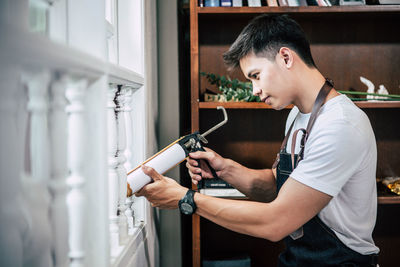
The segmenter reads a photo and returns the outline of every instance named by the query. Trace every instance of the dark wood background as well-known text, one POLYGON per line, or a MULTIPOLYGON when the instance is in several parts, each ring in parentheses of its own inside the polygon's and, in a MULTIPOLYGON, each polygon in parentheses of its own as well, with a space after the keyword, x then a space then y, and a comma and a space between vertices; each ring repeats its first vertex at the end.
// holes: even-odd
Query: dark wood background
MULTIPOLYGON (((322 73, 335 81, 336 90, 345 90, 366 91, 366 87, 360 81, 359 77, 362 76, 372 81, 377 89, 382 83, 391 94, 400 94, 400 6, 378 6, 334 7, 328 8, 314 7, 286 8, 282 7, 254 9, 248 8, 197 8, 197 1, 190 1, 190 12, 181 11, 181 47, 180 62, 181 80, 181 135, 197 130, 204 131, 222 120, 222 114, 211 105, 202 103, 202 96, 206 90, 217 91, 204 78, 199 76, 199 71, 208 72, 245 80, 240 71, 227 72, 222 60, 222 55, 228 48, 251 18, 265 12, 280 13, 287 13, 302 26, 310 41, 312 53, 317 66, 322 73), (190 18, 190 27, 186 24, 190 18)), ((209 146, 223 156, 231 158, 251 168, 268 168, 272 165, 284 134, 284 126, 289 110, 276 111, 258 104, 244 104, 234 108, 228 108, 229 123, 208 136, 209 146)), ((276 266, 277 257, 284 245, 280 242, 276 243, 235 233, 214 224, 197 216, 193 216, 193 220, 182 218, 183 242, 183 266, 200 266, 201 259, 243 254, 251 256, 252 266, 276 266)), ((400 176, 400 103, 375 105, 366 103, 362 106, 370 120, 376 136, 378 152, 377 177, 400 176)), ((399 198, 381 198, 378 208, 378 215, 374 238, 381 251, 380 266, 398 266, 398 250, 400 246, 400 235, 398 229, 400 213, 399 198)), ((182 183, 188 185, 188 178, 183 167, 182 174, 182 183)))

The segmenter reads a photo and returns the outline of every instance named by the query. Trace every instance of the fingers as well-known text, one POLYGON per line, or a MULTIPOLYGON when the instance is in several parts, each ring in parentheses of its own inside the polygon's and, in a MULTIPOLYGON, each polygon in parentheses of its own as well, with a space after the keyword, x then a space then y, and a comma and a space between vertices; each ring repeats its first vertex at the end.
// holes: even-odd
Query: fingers
POLYGON ((188 163, 192 166, 198 166, 199 165, 197 160, 191 159, 192 158, 187 158, 187 163, 188 163))
MULTIPOLYGON (((144 186, 134 194, 136 195, 134 196, 138 197, 145 196, 145 197, 149 195, 149 193, 151 193, 154 183, 155 182, 152 182, 144 186)), ((147 175, 149 175, 148 173, 147 175)))
POLYGON ((198 151, 190 153, 189 154, 190 158, 197 159, 211 160, 213 158, 214 154, 215 153, 211 150, 207 148, 206 152, 202 151, 198 151))
POLYGON ((134 194, 137 198, 138 197, 144 196, 144 188, 141 189, 134 194))
POLYGON ((201 175, 201 168, 195 167, 193 167, 188 161, 186 164, 187 169, 188 167, 189 173, 194 175, 197 174, 201 175))
POLYGON ((201 177, 202 172, 200 168, 192 167, 188 161, 186 164, 187 169, 188 167, 188 172, 191 178, 193 183, 196 184, 202 179, 202 175, 201 177))
POLYGON ((160 180, 164 177, 160 174, 154 169, 148 166, 143 165, 142 168, 143 172, 147 175, 151 177, 154 181, 159 180, 160 180))
POLYGON ((215 153, 213 150, 207 147, 204 147, 205 151, 208 152, 214 152, 215 153))
MULTIPOLYGON (((200 151, 189 153, 189 160, 193 160, 193 158, 195 162, 197 160, 201 160, 202 163, 206 161, 210 163, 211 165, 211 166, 217 161, 220 156, 218 154, 211 150, 207 148, 206 147, 206 152, 200 151)), ((193 166, 197 166, 193 161, 193 166)), ((189 162, 192 163, 192 161, 189 162)))

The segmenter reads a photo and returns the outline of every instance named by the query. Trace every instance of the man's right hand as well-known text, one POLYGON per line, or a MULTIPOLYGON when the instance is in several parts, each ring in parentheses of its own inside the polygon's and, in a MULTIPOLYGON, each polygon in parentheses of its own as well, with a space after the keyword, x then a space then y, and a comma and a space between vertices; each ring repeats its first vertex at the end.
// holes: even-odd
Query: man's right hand
POLYGON ((218 154, 209 148, 205 148, 206 152, 200 151, 194 152, 189 154, 189 158, 187 160, 186 167, 187 167, 193 183, 196 184, 203 178, 213 178, 213 174, 207 165, 205 159, 216 172, 216 174, 220 177, 226 165, 226 160, 218 154), (200 167, 196 160, 200 160, 200 167))

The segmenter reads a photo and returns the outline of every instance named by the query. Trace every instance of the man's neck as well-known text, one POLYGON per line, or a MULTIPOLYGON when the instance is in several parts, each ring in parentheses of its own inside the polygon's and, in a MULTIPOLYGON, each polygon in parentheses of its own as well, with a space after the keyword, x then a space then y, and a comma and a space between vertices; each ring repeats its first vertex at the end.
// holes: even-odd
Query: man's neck
MULTIPOLYGON (((293 104, 299 108, 300 112, 305 113, 310 113, 319 92, 325 82, 325 78, 317 69, 313 68, 300 73, 299 74, 296 80, 297 96, 293 103, 293 104)), ((328 95, 326 99, 327 100, 334 97, 338 95, 337 91, 332 90, 328 95)))

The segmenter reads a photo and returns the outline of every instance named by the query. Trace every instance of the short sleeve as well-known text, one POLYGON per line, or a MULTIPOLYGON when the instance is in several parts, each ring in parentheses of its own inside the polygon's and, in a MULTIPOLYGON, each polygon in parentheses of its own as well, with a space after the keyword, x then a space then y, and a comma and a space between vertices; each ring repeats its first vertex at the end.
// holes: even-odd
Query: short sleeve
POLYGON ((345 183, 359 170, 365 149, 365 143, 363 137, 353 125, 344 121, 335 121, 327 125, 321 125, 316 129, 314 128, 310 135, 305 147, 304 158, 290 176, 294 179, 317 190, 334 197, 338 194, 345 183))

